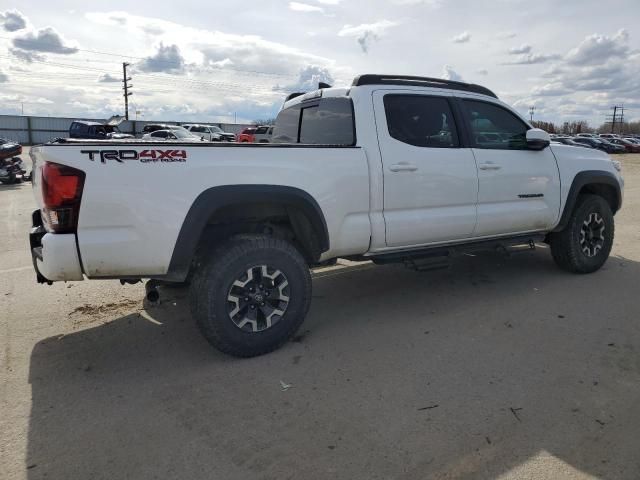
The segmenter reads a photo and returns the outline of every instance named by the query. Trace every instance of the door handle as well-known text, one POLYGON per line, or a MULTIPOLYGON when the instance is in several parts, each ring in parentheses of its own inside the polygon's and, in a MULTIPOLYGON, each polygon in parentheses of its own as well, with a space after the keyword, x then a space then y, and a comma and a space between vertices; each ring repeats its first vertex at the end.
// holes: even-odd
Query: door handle
POLYGON ((404 162, 399 163, 391 165, 389 168, 391 172, 412 171, 416 171, 418 167, 416 165, 404 162))
POLYGON ((489 162, 485 163, 479 164, 479 169, 484 170, 497 170, 501 169, 501 166, 493 163, 492 162, 489 162))

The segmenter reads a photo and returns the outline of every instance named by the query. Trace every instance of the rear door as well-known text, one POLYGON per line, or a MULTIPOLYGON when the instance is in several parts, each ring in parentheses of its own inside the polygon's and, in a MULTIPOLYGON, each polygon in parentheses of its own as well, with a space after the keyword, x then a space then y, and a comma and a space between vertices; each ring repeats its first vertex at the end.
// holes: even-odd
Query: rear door
POLYGON ((479 237, 547 230, 554 226, 559 215, 560 203, 560 184, 559 173, 555 158, 550 148, 538 151, 527 149, 526 134, 530 127, 511 111, 494 102, 466 99, 461 99, 462 105, 473 151, 478 168, 478 222, 474 235, 479 237))
POLYGON ((378 90, 373 95, 375 118, 378 129, 378 139, 383 165, 384 191, 384 214, 386 229, 386 244, 393 247, 414 246, 437 242, 456 240, 471 237, 476 223, 476 207, 478 188, 477 170, 471 149, 462 147, 451 97, 423 95, 414 91, 378 90))

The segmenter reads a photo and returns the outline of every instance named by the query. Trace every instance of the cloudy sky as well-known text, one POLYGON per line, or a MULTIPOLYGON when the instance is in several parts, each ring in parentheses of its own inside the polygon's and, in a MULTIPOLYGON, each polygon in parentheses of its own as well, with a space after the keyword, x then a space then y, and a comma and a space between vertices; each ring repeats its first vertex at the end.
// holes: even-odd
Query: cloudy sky
POLYGON ((122 61, 129 61, 133 87, 131 115, 147 120, 245 121, 274 116, 286 92, 312 89, 320 80, 336 85, 350 84, 355 75, 363 73, 386 73, 434 76, 483 84, 524 113, 535 104, 535 119, 557 121, 584 119, 597 126, 613 105, 625 104, 625 118, 640 119, 640 1, 540 0, 535 2, 515 0, 474 1, 468 0, 270 0, 235 2, 183 0, 169 4, 141 0, 126 3, 128 11, 110 10, 107 3, 33 0, 15 9, 0 0, 0 114, 26 113, 36 115, 102 117, 122 113, 122 61))

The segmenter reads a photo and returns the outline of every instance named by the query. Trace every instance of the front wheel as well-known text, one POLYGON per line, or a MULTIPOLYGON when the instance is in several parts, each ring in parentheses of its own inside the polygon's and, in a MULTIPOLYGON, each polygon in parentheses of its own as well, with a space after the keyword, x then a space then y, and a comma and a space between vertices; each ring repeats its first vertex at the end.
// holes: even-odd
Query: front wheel
POLYGON ((557 265, 563 269, 575 273, 590 273, 596 271, 602 267, 608 258, 613 244, 614 232, 614 223, 613 214, 607 201, 598 195, 581 195, 572 214, 564 230, 551 234, 550 239, 551 253, 557 265))
POLYGON ((208 341, 220 351, 238 357, 251 357, 261 355, 279 348, 294 334, 303 322, 311 303, 311 277, 309 269, 302 255, 289 243, 281 239, 260 235, 242 235, 234 237, 213 251, 208 261, 204 262, 194 276, 191 286, 191 310, 200 329, 208 341))

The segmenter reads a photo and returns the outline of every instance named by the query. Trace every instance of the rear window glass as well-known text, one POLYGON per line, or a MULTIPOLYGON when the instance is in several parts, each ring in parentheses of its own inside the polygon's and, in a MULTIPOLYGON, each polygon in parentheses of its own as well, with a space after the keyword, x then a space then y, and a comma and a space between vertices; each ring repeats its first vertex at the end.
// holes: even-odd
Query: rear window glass
POLYGON ((300 108, 297 106, 280 111, 277 117, 273 132, 273 143, 298 143, 298 132, 300 113, 300 108))
POLYGON ((310 105, 300 104, 280 112, 276 120, 273 132, 273 143, 297 143, 321 145, 355 145, 354 120, 351 99, 344 97, 322 99, 319 103, 310 105))

